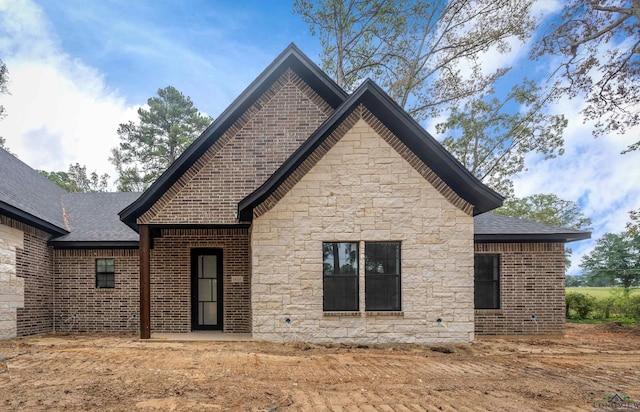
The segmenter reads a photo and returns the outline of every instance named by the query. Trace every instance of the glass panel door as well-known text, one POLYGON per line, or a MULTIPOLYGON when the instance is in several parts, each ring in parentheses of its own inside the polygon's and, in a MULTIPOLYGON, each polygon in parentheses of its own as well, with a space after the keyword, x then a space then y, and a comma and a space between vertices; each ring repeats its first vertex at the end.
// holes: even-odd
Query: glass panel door
POLYGON ((193 329, 222 329, 222 251, 217 249, 193 249, 192 254, 192 324, 193 329))

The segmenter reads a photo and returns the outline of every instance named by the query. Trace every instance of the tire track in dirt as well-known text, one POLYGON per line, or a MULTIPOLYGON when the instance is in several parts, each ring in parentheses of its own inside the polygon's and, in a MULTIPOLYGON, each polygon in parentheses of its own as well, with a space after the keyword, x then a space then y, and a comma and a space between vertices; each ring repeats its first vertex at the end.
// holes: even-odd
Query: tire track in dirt
POLYGON ((508 411, 585 410, 607 393, 618 390, 638 399, 640 390, 640 341, 636 338, 598 333, 597 328, 568 329, 569 339, 551 341, 531 339, 512 340, 500 339, 482 341, 453 350, 450 354, 435 352, 423 347, 389 348, 380 347, 358 348, 338 345, 328 346, 258 343, 145 343, 115 336, 42 337, 0 342, 0 353, 7 355, 0 363, 0 410, 114 410, 186 410, 325 411, 508 411), (2 362, 8 372, 2 374, 2 362))

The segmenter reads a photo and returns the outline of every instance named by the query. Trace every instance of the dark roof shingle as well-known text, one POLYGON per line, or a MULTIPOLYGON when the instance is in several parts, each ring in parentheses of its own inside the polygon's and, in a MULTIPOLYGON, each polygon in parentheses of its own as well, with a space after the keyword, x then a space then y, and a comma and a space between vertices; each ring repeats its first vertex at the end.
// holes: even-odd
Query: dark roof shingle
POLYGON ((138 242, 138 234, 119 219, 118 212, 133 202, 139 197, 140 193, 128 193, 69 193, 62 196, 62 206, 69 223, 71 232, 52 241, 56 245, 74 242, 138 242))
POLYGON ((0 147, 0 212, 4 212, 11 217, 51 233, 62 234, 68 232, 61 210, 61 196, 67 193, 66 191, 40 174, 5 150, 0 147))
POLYGON ((589 239, 591 234, 590 232, 571 229, 547 225, 522 219, 495 214, 490 212, 475 216, 474 223, 474 232, 476 241, 501 241, 510 242, 517 241, 546 241, 569 242, 578 240, 589 239))

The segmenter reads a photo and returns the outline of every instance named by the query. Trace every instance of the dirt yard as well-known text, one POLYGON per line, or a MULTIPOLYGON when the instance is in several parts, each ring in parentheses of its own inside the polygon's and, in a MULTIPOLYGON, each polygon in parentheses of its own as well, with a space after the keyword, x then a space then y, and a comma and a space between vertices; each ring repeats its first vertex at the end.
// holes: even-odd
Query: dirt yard
POLYGON ((636 400, 640 398, 640 326, 632 329, 614 325, 569 325, 565 338, 480 339, 473 344, 430 348, 413 346, 389 347, 347 346, 343 345, 271 344, 252 342, 144 342, 132 336, 88 335, 57 335, 0 341, 0 410, 14 411, 87 410, 115 411, 146 410, 186 411, 226 410, 285 411, 293 410, 372 411, 415 411, 434 410, 457 411, 594 410, 593 403, 610 393, 623 393, 636 400))

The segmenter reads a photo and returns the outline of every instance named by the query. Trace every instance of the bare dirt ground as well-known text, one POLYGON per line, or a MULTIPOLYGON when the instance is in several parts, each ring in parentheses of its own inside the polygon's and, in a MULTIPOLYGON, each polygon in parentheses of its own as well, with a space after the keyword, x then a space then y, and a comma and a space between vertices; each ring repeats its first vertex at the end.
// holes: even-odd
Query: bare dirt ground
POLYGON ((482 338, 472 344, 431 348, 415 346, 373 347, 339 345, 271 344, 256 342, 142 342, 134 336, 92 335, 55 335, 0 341, 0 410, 143 411, 225 410, 286 411, 295 410, 368 411, 407 411, 594 410, 593 404, 609 393, 624 393, 636 400, 640 398, 640 326, 632 329, 614 325, 568 325, 565 338, 482 338))

